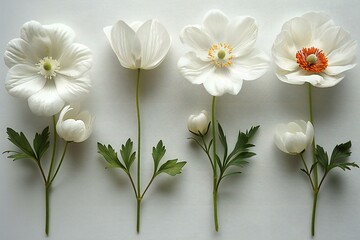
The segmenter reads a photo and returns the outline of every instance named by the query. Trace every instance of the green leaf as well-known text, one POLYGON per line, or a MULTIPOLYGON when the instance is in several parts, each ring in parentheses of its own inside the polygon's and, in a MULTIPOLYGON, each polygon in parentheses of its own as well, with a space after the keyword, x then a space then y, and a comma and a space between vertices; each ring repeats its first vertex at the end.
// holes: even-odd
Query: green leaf
POLYGON ((179 160, 177 159, 172 159, 174 160, 169 160, 162 165, 160 167, 156 174, 157 175, 159 175, 161 173, 166 173, 172 176, 175 176, 176 174, 180 174, 183 167, 186 163, 185 161, 181 162, 176 162, 179 160))
POLYGON ((33 158, 33 157, 21 152, 13 151, 6 151, 2 153, 5 154, 12 154, 6 157, 8 158, 12 158, 13 160, 13 161, 25 159, 35 160, 35 161, 37 160, 33 158))
POLYGON ((41 134, 37 133, 35 135, 33 142, 34 149, 38 160, 40 161, 43 155, 47 150, 48 149, 50 144, 49 137, 49 127, 46 127, 42 132, 41 134))
POLYGON ((329 172, 332 169, 337 167, 340 168, 345 171, 346 170, 350 170, 352 169, 349 167, 354 167, 359 168, 359 167, 355 162, 349 163, 345 162, 343 163, 336 163, 329 165, 329 172))
POLYGON ((120 153, 123 160, 127 169, 130 171, 130 168, 133 163, 135 159, 135 154, 137 153, 132 151, 133 147, 133 143, 130 138, 126 141, 125 146, 124 144, 121 146, 120 153))
POLYGON ((107 168, 120 168, 124 170, 126 172, 128 172, 124 165, 120 162, 117 156, 117 154, 110 144, 108 147, 98 142, 97 144, 98 148, 98 153, 100 153, 108 163, 107 168))
POLYGON ((30 158, 37 160, 36 155, 33 150, 29 142, 26 137, 22 132, 18 133, 12 129, 11 128, 7 128, 8 140, 10 141, 21 150, 22 150, 22 152, 30 158))
POLYGON ((224 148, 224 152, 223 161, 225 161, 227 157, 228 149, 228 147, 226 137, 220 124, 219 122, 218 124, 219 137, 221 144, 222 144, 224 148))
POLYGON ((350 150, 351 146, 351 141, 348 141, 348 142, 337 145, 335 147, 332 153, 330 160, 330 164, 334 163, 350 156, 351 154, 350 150))
POLYGON ((164 155, 165 155, 166 151, 165 146, 163 144, 162 140, 160 140, 155 148, 154 146, 152 150, 152 155, 154 162, 154 171, 156 172, 158 168, 160 162, 164 155))
POLYGON ((327 152, 320 146, 318 145, 317 144, 315 153, 317 161, 321 166, 322 166, 325 171, 327 171, 327 168, 329 164, 328 156, 327 152))
POLYGON ((226 177, 231 176, 238 174, 241 174, 243 172, 231 172, 227 174, 225 174, 222 178, 222 179, 226 177))

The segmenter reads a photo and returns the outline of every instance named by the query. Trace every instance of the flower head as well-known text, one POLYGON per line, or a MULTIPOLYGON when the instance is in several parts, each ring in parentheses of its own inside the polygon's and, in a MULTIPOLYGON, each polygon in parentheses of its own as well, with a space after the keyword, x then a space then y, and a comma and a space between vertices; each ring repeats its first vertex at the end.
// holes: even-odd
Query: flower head
POLYGON ((314 135, 314 130, 313 126, 310 121, 306 122, 302 120, 297 120, 286 124, 279 124, 276 129, 275 136, 274 141, 275 139, 275 145, 282 151, 286 153, 295 155, 300 153, 303 151, 312 143, 314 135))
POLYGON ((281 81, 292 84, 303 84, 307 82, 317 87, 332 87, 341 81, 344 77, 344 72, 355 66, 355 50, 357 45, 356 41, 352 39, 349 33, 342 28, 336 25, 330 17, 322 13, 311 12, 299 17, 293 18, 284 24, 280 33, 274 42, 272 51, 276 67, 276 74, 281 81))
POLYGON ((243 80, 255 80, 264 74, 268 68, 268 57, 263 53, 255 48, 258 28, 254 18, 248 17, 237 17, 230 20, 225 14, 218 10, 213 10, 208 12, 204 18, 202 26, 194 25, 188 26, 183 29, 180 36, 182 42, 190 47, 191 51, 187 53, 178 60, 178 68, 181 74, 193 84, 203 84, 206 90, 213 96, 220 96, 226 93, 237 95, 241 89, 243 80))
POLYGON ((56 128, 58 135, 66 141, 78 142, 82 142, 86 140, 90 135, 92 131, 92 127, 94 119, 91 116, 88 111, 83 111, 79 112, 79 105, 73 106, 67 105, 61 112, 57 123, 56 128))
POLYGON ((91 68, 92 62, 92 56, 91 52, 86 46, 79 44, 73 42, 75 35, 72 29, 62 24, 42 25, 35 21, 31 21, 24 24, 21 30, 20 38, 13 39, 9 42, 4 55, 5 64, 10 68, 6 78, 6 88, 10 94, 16 97, 27 98, 30 109, 34 114, 42 116, 50 116, 56 114, 62 109, 66 102, 71 103, 77 101, 89 92, 91 86, 89 77, 84 74, 91 68))
POLYGON ((164 59, 171 45, 171 39, 165 27, 156 20, 149 20, 143 23, 137 22, 132 23, 130 26, 120 19, 115 25, 106 27, 105 26, 104 31, 110 43, 113 50, 117 56, 120 63, 123 67, 131 69, 152 69, 158 66, 164 59))
POLYGON ((189 131, 194 134, 197 135, 206 135, 209 129, 210 123, 210 119, 208 115, 207 111, 203 110, 197 115, 190 115, 188 119, 187 126, 189 131))

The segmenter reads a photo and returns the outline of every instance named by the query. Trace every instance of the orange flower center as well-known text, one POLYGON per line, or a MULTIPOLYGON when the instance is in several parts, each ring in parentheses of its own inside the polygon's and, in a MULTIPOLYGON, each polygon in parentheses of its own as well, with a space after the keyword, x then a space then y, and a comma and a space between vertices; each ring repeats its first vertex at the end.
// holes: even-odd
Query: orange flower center
POLYGON ((296 56, 297 62, 301 68, 309 72, 314 73, 319 73, 323 71, 327 68, 328 64, 328 61, 322 50, 317 49, 319 48, 312 47, 310 48, 304 48, 296 53, 296 56))
POLYGON ((234 56, 232 54, 232 48, 229 44, 225 43, 221 43, 217 44, 214 44, 208 51, 208 57, 211 61, 217 68, 228 67, 232 65, 232 60, 234 56))

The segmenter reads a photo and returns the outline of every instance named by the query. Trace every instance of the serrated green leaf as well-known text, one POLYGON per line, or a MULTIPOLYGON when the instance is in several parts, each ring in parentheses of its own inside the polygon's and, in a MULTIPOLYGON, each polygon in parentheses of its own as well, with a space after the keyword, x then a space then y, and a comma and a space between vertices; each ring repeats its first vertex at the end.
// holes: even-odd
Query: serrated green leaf
POLYGON ((7 158, 13 159, 13 161, 25 159, 35 160, 35 161, 37 160, 33 158, 33 157, 21 152, 13 151, 6 151, 2 153, 5 154, 10 154, 12 155, 8 155, 7 158))
POLYGON ((126 141, 125 146, 124 144, 121 146, 120 153, 123 160, 127 169, 130 171, 131 166, 133 163, 135 159, 135 152, 131 151, 133 150, 133 143, 130 138, 126 141))
POLYGON ((19 133, 10 128, 7 128, 8 140, 10 141, 21 150, 25 154, 36 160, 36 155, 33 150, 30 144, 25 135, 21 132, 19 133))
POLYGON ((181 162, 176 162, 179 160, 177 159, 172 159, 174 160, 169 160, 162 165, 160 167, 156 174, 157 175, 159 175, 161 173, 166 173, 172 176, 175 176, 176 174, 180 174, 183 167, 186 163, 185 161, 181 162))
POLYGON ((229 177, 227 176, 232 176, 237 174, 241 174, 243 172, 231 172, 229 173, 224 175, 222 178, 229 177))
POLYGON ((40 161, 43 155, 47 150, 48 149, 50 144, 49 137, 49 127, 46 127, 42 132, 41 134, 37 133, 35 135, 33 142, 34 149, 38 160, 40 161))
POLYGON ((225 161, 227 157, 228 147, 226 137, 220 124, 219 122, 218 124, 219 137, 221 144, 222 144, 224 148, 224 153, 223 160, 225 163, 225 161))
POLYGON ((350 150, 351 146, 351 141, 348 141, 348 142, 337 145, 335 147, 332 153, 330 160, 330 164, 340 161, 345 158, 349 157, 351 154, 350 150))
POLYGON ((163 144, 162 140, 160 140, 157 145, 158 146, 154 147, 153 146, 152 155, 154 162, 154 171, 156 172, 158 168, 160 162, 164 155, 165 155, 166 151, 165 146, 163 144))
POLYGON ((324 147, 322 147, 318 145, 317 144, 315 153, 317 161, 317 162, 322 166, 325 171, 326 171, 329 163, 328 156, 327 152, 322 148, 324 147))
POLYGON ((127 172, 127 170, 124 165, 120 162, 115 151, 110 144, 106 148, 106 146, 98 142, 97 144, 98 148, 98 153, 100 153, 108 163, 107 168, 120 168, 127 172))
POLYGON ((258 130, 260 126, 258 125, 259 126, 251 127, 250 130, 246 131, 246 134, 249 139, 250 139, 255 135, 258 130))
POLYGON ((359 167, 355 162, 349 163, 345 162, 343 163, 334 163, 329 165, 329 167, 328 171, 330 171, 332 169, 337 167, 340 168, 345 171, 346 170, 351 170, 350 166, 351 167, 354 167, 359 168, 359 167))

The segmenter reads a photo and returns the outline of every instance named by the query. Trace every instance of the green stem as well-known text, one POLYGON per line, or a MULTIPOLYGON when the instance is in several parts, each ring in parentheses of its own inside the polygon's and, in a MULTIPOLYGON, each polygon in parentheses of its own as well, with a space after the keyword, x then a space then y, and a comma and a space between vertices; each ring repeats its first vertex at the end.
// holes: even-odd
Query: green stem
MULTIPOLYGON (((316 161, 315 149, 316 149, 315 139, 315 135, 312 144, 312 150, 313 164, 315 164, 313 168, 313 188, 314 196, 312 214, 312 218, 311 231, 313 237, 315 234, 315 221, 317 202, 318 194, 319 190, 318 177, 317 165, 315 163, 316 161)), ((312 100, 312 86, 309 82, 308 84, 308 88, 309 108, 309 113, 310 121, 314 127, 313 115, 312 100)))
POLYGON ((141 135, 141 127, 140 116, 139 97, 139 92, 140 74, 140 70, 139 68, 137 72, 136 91, 136 100, 137 120, 138 134, 137 138, 138 142, 137 157, 137 203, 137 231, 139 234, 140 228, 140 215, 141 207, 140 209, 141 203, 141 193, 140 174, 140 169, 141 165, 140 156, 141 143, 140 139, 141 135))
POLYGON ((49 226, 50 210, 50 201, 49 203, 50 187, 51 185, 47 183, 45 183, 45 193, 46 209, 46 217, 45 215, 46 220, 44 221, 46 221, 45 226, 45 232, 48 237, 49 233, 49 226))
POLYGON ((53 149, 52 154, 51 161, 48 174, 47 180, 48 182, 51 178, 51 175, 53 170, 55 159, 56 151, 57 139, 56 122, 56 117, 54 114, 52 118, 53 120, 53 149))
POLYGON ((61 159, 54 174, 49 183, 50 185, 54 180, 55 178, 58 173, 64 159, 67 149, 68 145, 70 142, 67 141, 64 148, 61 159))
POLYGON ((216 97, 214 95, 212 98, 212 123, 211 121, 212 127, 213 149, 213 197, 214 223, 216 232, 218 232, 218 227, 219 229, 218 222, 217 203, 217 163, 216 158, 217 160, 216 147, 216 138, 215 119, 215 101, 216 97))
POLYGON ((142 199, 149 188, 156 176, 155 173, 154 173, 151 179, 145 189, 142 195, 141 194, 141 199, 142 199))
POLYGON ((303 157, 302 153, 299 154, 302 160, 304 166, 307 173, 307 175, 309 179, 313 190, 315 190, 315 187, 313 182, 308 168, 304 158, 303 157))

